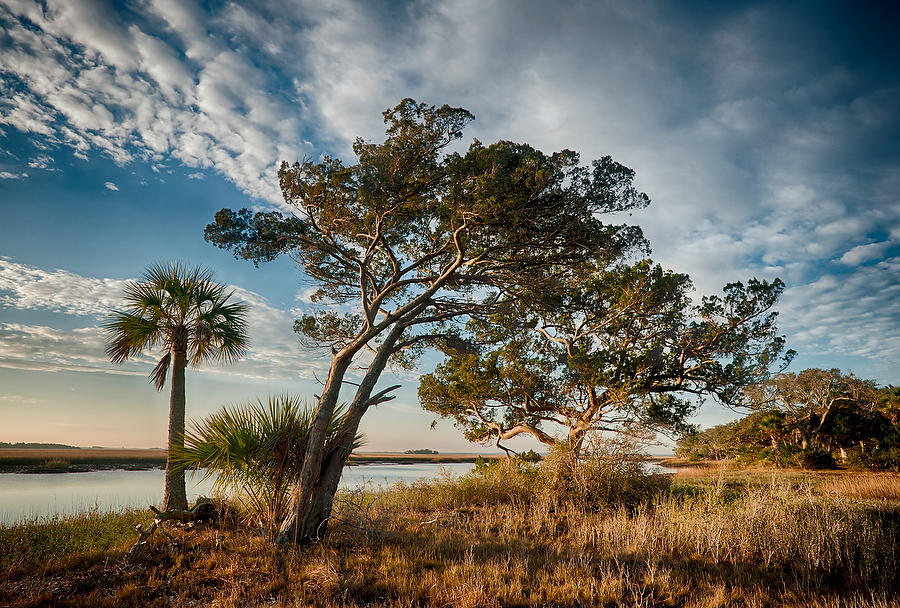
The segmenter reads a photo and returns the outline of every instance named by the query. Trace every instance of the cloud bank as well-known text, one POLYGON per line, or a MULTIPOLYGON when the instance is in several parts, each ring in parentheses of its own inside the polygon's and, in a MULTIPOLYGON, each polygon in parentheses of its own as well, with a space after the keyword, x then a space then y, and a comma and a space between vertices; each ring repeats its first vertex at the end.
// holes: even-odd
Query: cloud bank
MULTIPOLYGON (((781 276, 788 284, 781 316, 792 346, 803 353, 827 350, 874 358, 895 357, 897 340, 900 311, 883 297, 897 285, 896 262, 900 246, 900 50, 893 35, 899 25, 896 13, 870 4, 864 12, 840 5, 817 6, 737 3, 698 7, 668 3, 476 1, 373 3, 344 0, 230 3, 213 8, 172 0, 129 5, 126 10, 87 0, 14 1, 0 5, 0 124, 27 134, 56 151, 68 150, 81 157, 103 153, 119 163, 179 164, 221 174, 249 195, 274 206, 280 199, 274 177, 278 162, 329 152, 347 157, 354 137, 380 137, 380 112, 406 96, 467 107, 479 117, 466 136, 524 141, 546 150, 577 149, 586 160, 608 154, 636 169, 638 182, 655 203, 628 220, 642 224, 660 262, 691 274, 702 294, 738 278, 781 276)), ((18 179, 53 166, 52 158, 37 157, 18 167, 5 160, 0 178, 18 179)))

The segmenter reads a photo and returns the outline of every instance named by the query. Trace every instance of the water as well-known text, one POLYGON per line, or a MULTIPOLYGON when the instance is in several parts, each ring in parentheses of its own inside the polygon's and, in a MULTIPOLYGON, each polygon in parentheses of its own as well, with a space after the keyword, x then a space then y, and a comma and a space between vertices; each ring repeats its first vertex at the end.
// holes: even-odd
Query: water
MULTIPOLYGON (((0 525, 8 525, 26 521, 33 521, 97 510, 103 512, 132 508, 143 509, 152 504, 160 507, 163 498, 164 471, 160 469, 138 471, 112 470, 79 473, 32 474, 0 473, 0 525)), ((389 485, 400 481, 409 482, 437 477, 445 473, 455 477, 471 471, 474 465, 470 463, 416 463, 412 464, 365 464, 345 468, 341 481, 341 488, 352 489, 367 486, 389 485)), ((213 495, 213 479, 202 479, 202 474, 188 474, 186 487, 190 503, 199 495, 213 495)))

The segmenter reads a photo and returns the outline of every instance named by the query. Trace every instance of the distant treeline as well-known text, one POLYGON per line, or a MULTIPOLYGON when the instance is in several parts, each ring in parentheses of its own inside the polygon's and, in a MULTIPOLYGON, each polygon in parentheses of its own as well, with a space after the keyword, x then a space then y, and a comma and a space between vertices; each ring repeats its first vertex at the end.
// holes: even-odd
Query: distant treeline
POLYGON ((427 449, 417 449, 413 450, 407 450, 403 453, 408 454, 413 454, 434 455, 439 454, 439 452, 435 450, 427 449))
POLYGON ((874 381, 857 378, 852 374, 843 375, 839 370, 808 369, 796 374, 780 374, 766 382, 750 387, 747 392, 747 404, 753 411, 742 419, 688 435, 678 441, 676 452, 678 456, 694 459, 733 459, 747 464, 766 463, 784 467, 827 468, 845 467, 900 471, 900 387, 878 387, 874 381))
POLYGON ((18 442, 16 443, 0 442, 0 449, 7 448, 21 448, 44 449, 80 449, 80 447, 63 444, 49 443, 34 443, 18 442))

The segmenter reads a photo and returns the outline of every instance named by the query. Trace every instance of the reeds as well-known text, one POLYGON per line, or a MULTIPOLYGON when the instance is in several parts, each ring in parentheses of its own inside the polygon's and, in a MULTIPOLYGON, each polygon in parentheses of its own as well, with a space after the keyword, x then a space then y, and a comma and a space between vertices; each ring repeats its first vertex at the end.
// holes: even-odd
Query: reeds
POLYGON ((400 486, 379 493, 345 495, 338 505, 328 542, 302 548, 280 548, 239 527, 175 532, 175 543, 158 538, 144 563, 126 567, 118 560, 71 566, 65 579, 20 574, 0 583, 0 605, 22 606, 54 596, 75 605, 173 605, 260 606, 469 606, 684 606, 690 608, 736 606, 786 606, 882 608, 895 605, 900 589, 900 505, 868 503, 822 491, 806 478, 759 476, 739 484, 722 473, 697 486, 634 482, 631 488, 644 488, 622 503, 602 488, 592 496, 608 497, 591 505, 583 495, 562 493, 539 471, 496 467, 481 475, 400 486), (16 594, 15 588, 29 588, 31 599, 16 594))

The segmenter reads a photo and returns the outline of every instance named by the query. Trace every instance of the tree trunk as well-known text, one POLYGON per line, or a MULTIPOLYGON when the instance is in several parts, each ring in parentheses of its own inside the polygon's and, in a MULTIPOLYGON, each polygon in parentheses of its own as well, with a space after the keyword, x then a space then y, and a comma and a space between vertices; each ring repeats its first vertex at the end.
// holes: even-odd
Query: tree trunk
MULTIPOLYGON (((295 493, 290 515, 283 523, 276 538, 277 543, 303 543, 319 539, 324 535, 341 475, 362 417, 368 408, 373 389, 393 352, 394 346, 405 327, 398 323, 388 333, 370 364, 336 436, 332 443, 326 446, 324 441, 327 424, 323 427, 317 450, 313 453, 312 432, 302 473, 306 474, 308 466, 315 473, 308 486, 304 485, 295 493)), ((323 397, 336 381, 333 399, 336 404, 342 378, 350 362, 343 363, 342 369, 336 370, 337 358, 332 367, 323 397), (339 370, 340 379, 336 378, 339 370)), ((314 424, 319 422, 318 413, 314 424)), ((307 481, 302 476, 301 484, 307 481)), ((324 402, 320 401, 320 411, 324 402)))
POLYGON ((333 506, 334 498, 337 491, 344 467, 351 453, 353 440, 358 429, 362 413, 349 419, 340 434, 340 439, 328 450, 322 469, 322 473, 311 495, 308 514, 301 532, 305 540, 319 540, 325 535, 333 506))
POLYGON ((174 354, 171 382, 168 439, 168 452, 165 479, 165 493, 162 511, 187 510, 187 504, 184 469, 173 462, 173 449, 183 447, 185 426, 185 382, 186 352, 177 350, 174 354))
POLYGON ((280 544, 301 542, 316 537, 315 522, 310 523, 311 498, 315 490, 322 472, 327 431, 334 410, 338 401, 343 378, 352 360, 352 354, 339 353, 333 356, 332 364, 321 395, 313 424, 310 432, 299 485, 292 492, 290 509, 287 517, 282 523, 275 541, 280 544))

